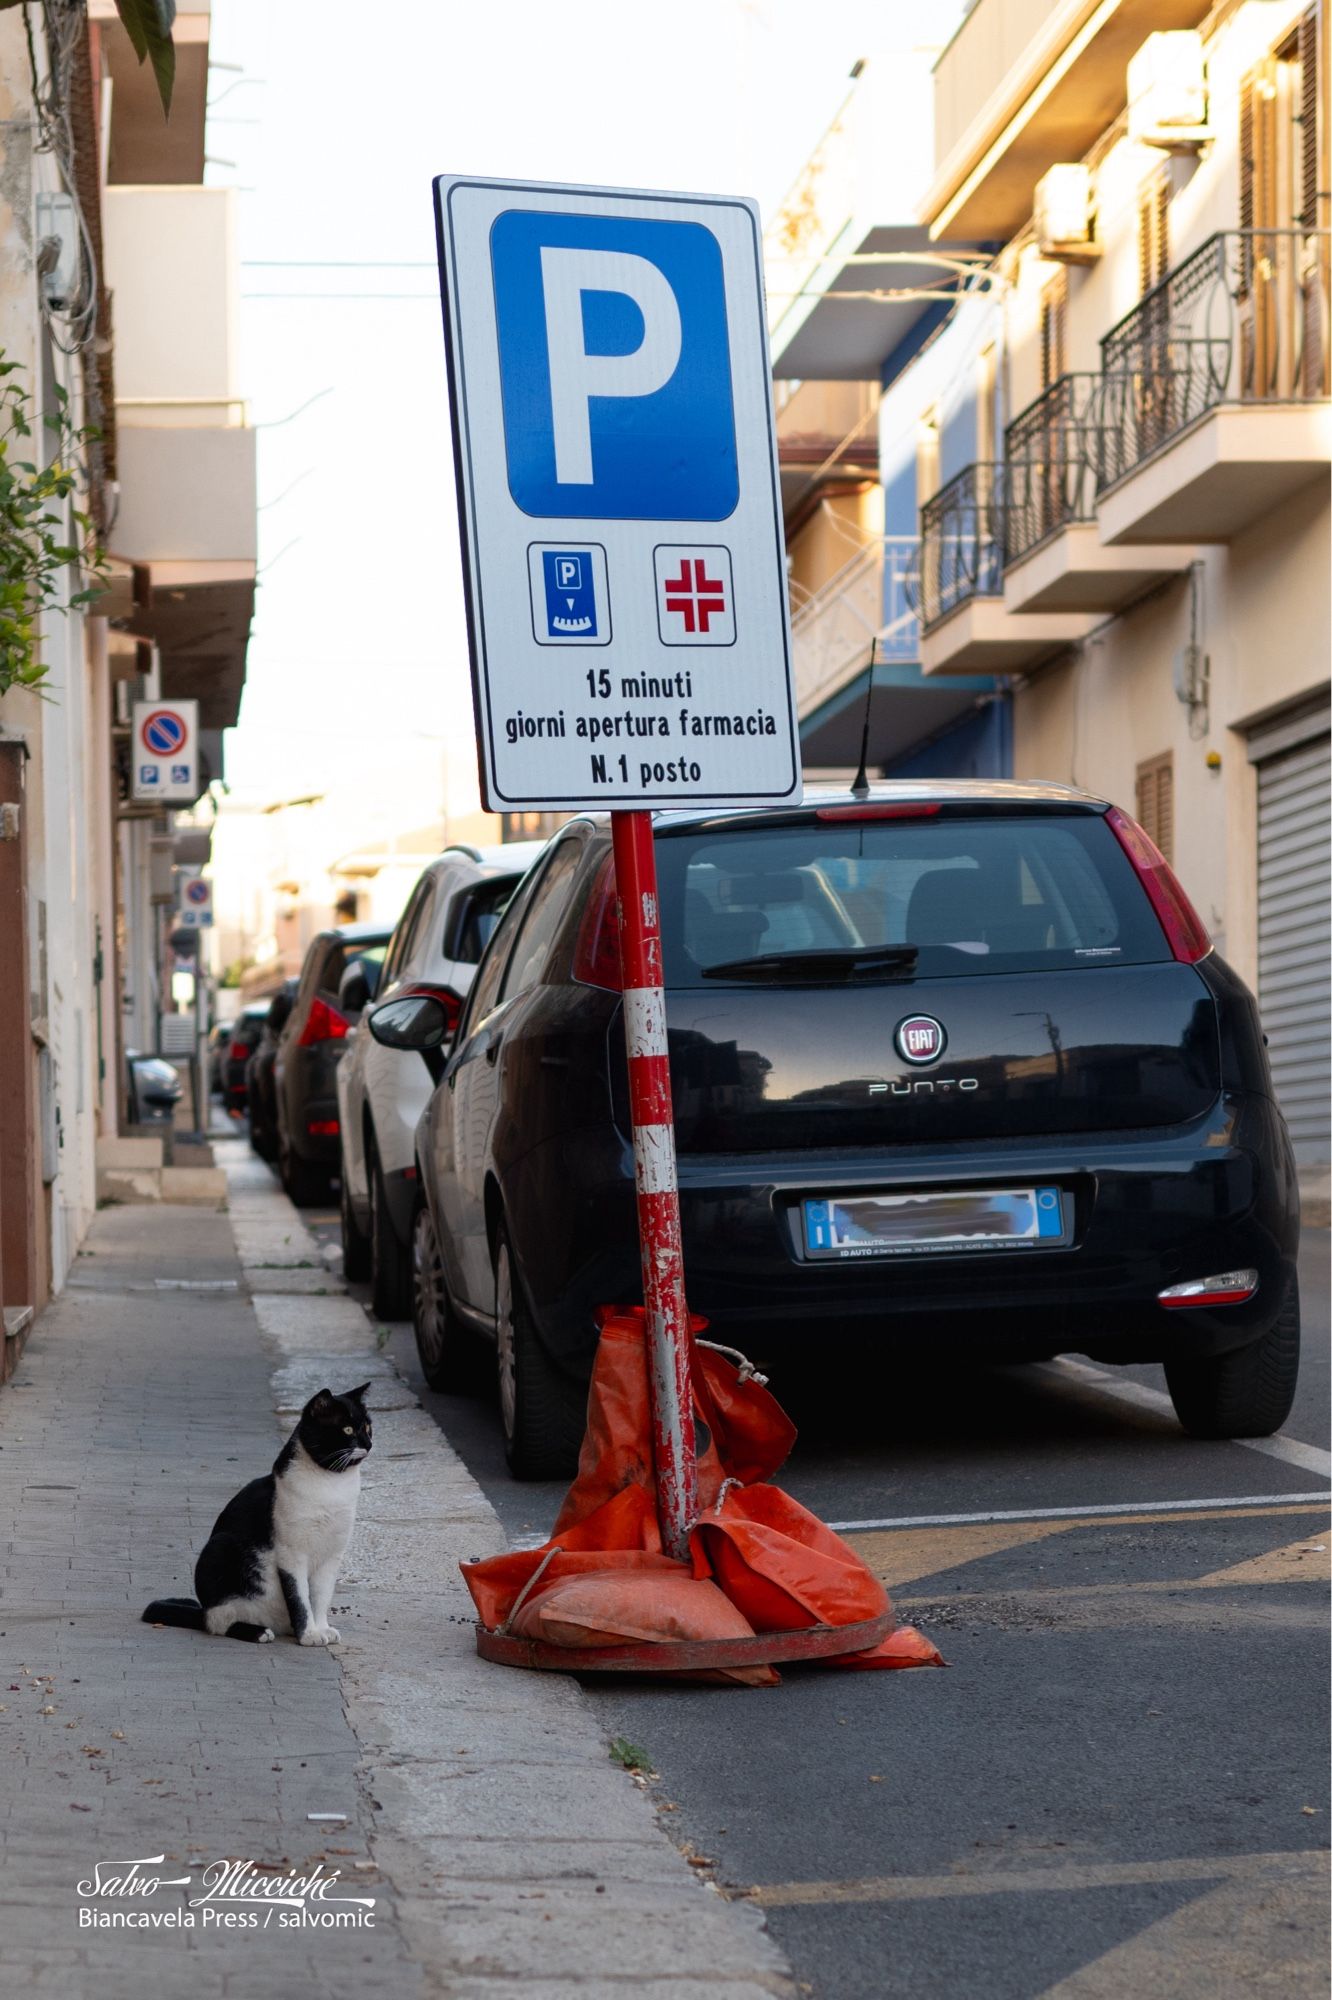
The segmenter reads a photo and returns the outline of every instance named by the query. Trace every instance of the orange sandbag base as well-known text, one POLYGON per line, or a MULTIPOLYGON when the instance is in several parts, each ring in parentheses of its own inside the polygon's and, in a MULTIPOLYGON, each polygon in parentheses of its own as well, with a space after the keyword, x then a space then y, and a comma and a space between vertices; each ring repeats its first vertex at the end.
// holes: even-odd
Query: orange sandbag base
POLYGON ((768 1390, 724 1355, 694 1339, 706 1322, 691 1322, 699 1513, 685 1563, 663 1553, 656 1516, 644 1317, 640 1307, 603 1312, 578 1471, 546 1545, 461 1566, 478 1615, 477 1650, 481 1657, 501 1664, 573 1672, 645 1673, 748 1686, 777 1684, 776 1664, 811 1662, 863 1670, 945 1664, 932 1644, 910 1627, 895 1628, 886 1591, 864 1562, 823 1523, 769 1480, 794 1443, 795 1429, 768 1390))

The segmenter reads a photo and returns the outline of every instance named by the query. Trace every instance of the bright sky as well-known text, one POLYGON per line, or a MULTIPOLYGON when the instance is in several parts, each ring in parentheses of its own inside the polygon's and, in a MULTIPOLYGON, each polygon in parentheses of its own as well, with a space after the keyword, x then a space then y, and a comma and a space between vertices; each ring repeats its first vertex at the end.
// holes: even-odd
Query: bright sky
POLYGON ((448 780, 455 813, 475 804, 475 766, 431 207, 431 176, 448 171, 757 196, 767 215, 778 203, 845 94, 856 58, 919 42, 923 18, 940 41, 960 8, 885 0, 678 0, 660 9, 630 0, 411 0, 369 9, 359 0, 213 0, 208 180, 240 187, 243 388, 259 431, 260 590, 240 726, 227 740, 228 779, 236 795, 277 799, 354 777, 391 793, 395 770, 419 769, 423 748, 448 780))

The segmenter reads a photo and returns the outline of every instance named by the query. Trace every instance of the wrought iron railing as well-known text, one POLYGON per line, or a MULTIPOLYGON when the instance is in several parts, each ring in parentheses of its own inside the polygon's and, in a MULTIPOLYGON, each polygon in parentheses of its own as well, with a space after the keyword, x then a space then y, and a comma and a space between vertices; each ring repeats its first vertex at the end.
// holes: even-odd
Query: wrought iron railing
POLYGON ((1005 441, 1004 559, 1008 566, 1016 563, 1057 530, 1071 523, 1093 521, 1102 455, 1103 378, 1098 374, 1080 373, 1062 376, 1006 428, 1005 441))
POLYGON ((984 461, 966 468, 921 507, 920 571, 918 604, 922 626, 926 631, 970 598, 1001 595, 1005 544, 1005 466, 984 461))
POLYGON ((1102 341, 1103 380, 1098 481, 1101 488, 1111 485, 1211 409, 1223 403, 1308 401, 1329 394, 1329 232, 1292 229, 1228 231, 1214 235, 1152 290, 1102 341))
POLYGON ((802 718, 853 678, 867 663, 871 642, 875 642, 877 659, 899 664, 915 662, 919 656, 919 630, 915 601, 920 545, 915 537, 880 537, 868 543, 793 613, 792 622, 798 712, 802 718))

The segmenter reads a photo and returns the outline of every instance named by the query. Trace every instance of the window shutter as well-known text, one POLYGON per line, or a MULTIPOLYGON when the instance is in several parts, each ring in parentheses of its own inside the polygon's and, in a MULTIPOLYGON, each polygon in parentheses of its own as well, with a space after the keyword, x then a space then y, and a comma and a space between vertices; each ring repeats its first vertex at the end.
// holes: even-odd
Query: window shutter
POLYGON ((1139 764, 1136 774, 1136 815, 1140 824, 1168 861, 1173 864, 1174 854, 1173 831, 1173 753, 1168 752, 1139 764))
POLYGON ((1048 388, 1065 373, 1067 292, 1067 274, 1061 273, 1044 288, 1041 300, 1041 349, 1042 389, 1048 388))
POLYGON ((1162 282, 1169 272, 1169 209, 1170 185, 1166 172, 1161 172, 1155 181, 1152 219, 1155 266, 1154 282, 1162 282))
MULTIPOLYGON (((1327 191, 1320 182, 1320 170, 1327 142, 1326 129, 1320 131, 1321 90, 1319 8, 1313 7, 1302 18, 1298 36, 1300 144, 1300 226, 1310 235, 1317 229, 1325 211, 1327 191)), ((1329 393, 1329 296, 1332 264, 1327 243, 1314 241, 1301 275, 1301 389, 1306 396, 1315 397, 1329 393)))

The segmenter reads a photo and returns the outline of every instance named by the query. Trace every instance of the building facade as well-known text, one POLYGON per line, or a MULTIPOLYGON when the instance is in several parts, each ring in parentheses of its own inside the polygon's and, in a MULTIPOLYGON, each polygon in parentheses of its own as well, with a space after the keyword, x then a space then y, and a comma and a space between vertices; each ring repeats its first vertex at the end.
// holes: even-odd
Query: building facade
MULTIPOLYGON (((203 187, 209 28, 207 0, 186 0, 175 17, 176 81, 169 119, 110 0, 0 12, 0 344, 10 388, 0 438, 13 477, 68 470, 74 490, 53 502, 46 589, 28 591, 29 633, 11 657, 47 667, 40 689, 10 676, 0 692, 0 1292, 6 1314, 5 1374, 35 1312, 61 1284, 127 1135, 126 1053, 163 1048, 185 972, 199 969, 174 921, 181 880, 207 862, 207 820, 185 832, 175 812, 132 800, 131 715, 136 699, 197 700, 201 735, 195 802, 222 773, 222 731, 237 719, 255 585, 255 441, 236 382, 234 224, 230 191, 203 187)), ((11 561, 35 547, 31 533, 10 542, 11 561)))
MULTIPOLYGON (((1043 5, 977 0, 934 66, 934 174, 916 209, 928 242, 968 273, 896 370, 880 376, 879 441, 886 532, 915 529, 918 676, 923 687, 973 691, 1002 727, 998 765, 1016 776, 1067 781, 1130 806, 1176 868, 1221 949, 1259 994, 1277 1086, 1302 1165, 1315 1175, 1328 1164, 1328 872, 1330 360, 1327 6, 1296 0, 1043 5)), ((954 774, 966 771, 962 740, 935 739, 954 774)), ((878 769, 913 768, 887 754, 878 769)))

